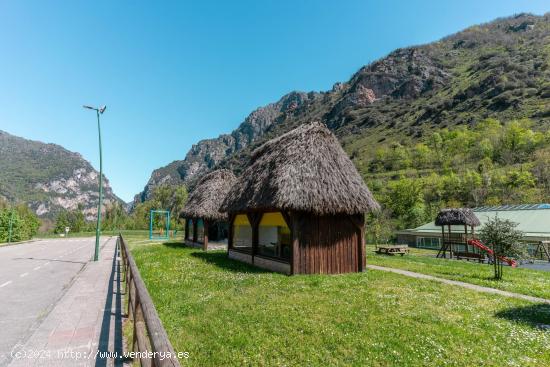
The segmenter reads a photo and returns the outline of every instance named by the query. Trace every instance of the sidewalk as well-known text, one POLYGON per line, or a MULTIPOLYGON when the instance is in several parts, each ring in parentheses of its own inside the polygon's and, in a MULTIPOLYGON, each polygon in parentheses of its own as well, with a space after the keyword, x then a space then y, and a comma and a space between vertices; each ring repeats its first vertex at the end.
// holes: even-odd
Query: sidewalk
POLYGON ((12 351, 12 361, 9 367, 38 366, 121 366, 123 361, 104 358, 96 358, 96 352, 115 352, 122 353, 123 346, 122 329, 122 287, 119 277, 119 260, 117 256, 116 237, 112 237, 102 248, 100 254, 100 262, 89 262, 75 279, 71 286, 29 339, 24 346, 20 346, 12 351))
POLYGON ((484 293, 498 294, 503 296, 526 300, 532 302, 550 304, 550 300, 544 298, 540 298, 517 293, 510 292, 488 287, 481 286, 469 283, 458 281, 441 278, 405 270, 374 265, 367 265, 368 270, 369 269, 390 272, 415 278, 420 279, 425 279, 447 284, 461 287, 484 293))

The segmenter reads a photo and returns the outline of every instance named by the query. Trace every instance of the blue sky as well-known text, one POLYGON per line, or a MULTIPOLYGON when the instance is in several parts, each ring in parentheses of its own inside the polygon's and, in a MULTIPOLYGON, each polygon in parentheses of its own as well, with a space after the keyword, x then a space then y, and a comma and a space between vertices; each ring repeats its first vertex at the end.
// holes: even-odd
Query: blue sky
POLYGON ((108 109, 102 120, 104 143, 104 170, 116 193, 127 201, 143 188, 153 169, 183 158, 193 143, 231 131, 256 107, 275 101, 290 90, 328 90, 335 81, 345 81, 359 68, 397 48, 434 41, 471 25, 522 12, 541 14, 550 11, 549 1, 475 0, 451 1, 274 1, 96 1, 41 1, 8 0, 0 2, 0 43, 2 51, 0 59, 0 129, 22 137, 56 143, 81 154, 98 168, 97 132, 93 112, 81 109, 82 104, 108 104, 108 109))

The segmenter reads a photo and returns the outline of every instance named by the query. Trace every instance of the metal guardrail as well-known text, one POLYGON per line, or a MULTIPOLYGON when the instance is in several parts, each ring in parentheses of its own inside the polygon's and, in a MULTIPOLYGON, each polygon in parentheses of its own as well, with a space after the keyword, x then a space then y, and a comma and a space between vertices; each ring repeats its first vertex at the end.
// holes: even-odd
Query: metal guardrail
POLYGON ((128 308, 127 313, 129 320, 133 321, 133 332, 132 351, 136 352, 141 366, 150 367, 180 367, 179 361, 155 308, 151 298, 141 277, 136 264, 131 254, 128 250, 122 235, 119 235, 118 240, 121 252, 124 269, 125 289, 125 293, 128 298, 128 308))

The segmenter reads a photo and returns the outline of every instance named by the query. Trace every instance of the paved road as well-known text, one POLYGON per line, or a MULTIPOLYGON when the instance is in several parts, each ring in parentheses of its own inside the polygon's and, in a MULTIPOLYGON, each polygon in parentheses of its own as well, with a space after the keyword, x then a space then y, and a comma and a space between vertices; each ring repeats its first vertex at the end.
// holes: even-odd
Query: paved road
MULTIPOLYGON (((71 284, 76 275, 80 272, 93 255, 95 238, 74 239, 56 239, 44 240, 11 246, 0 247, 0 366, 4 366, 10 359, 10 352, 14 346, 27 340, 57 303, 71 284)), ((106 242, 107 238, 102 239, 102 243, 106 242)))

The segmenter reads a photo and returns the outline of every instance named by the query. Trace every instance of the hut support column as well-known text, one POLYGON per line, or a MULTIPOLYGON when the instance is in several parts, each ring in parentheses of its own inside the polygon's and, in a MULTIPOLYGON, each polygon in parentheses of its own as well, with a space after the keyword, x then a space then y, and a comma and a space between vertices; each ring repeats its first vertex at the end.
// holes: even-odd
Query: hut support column
POLYGON ((301 273, 299 264, 300 256, 299 248, 298 227, 298 214, 291 214, 291 245, 292 246, 291 251, 291 273, 292 275, 301 273))
POLYGON ((448 235, 449 243, 450 251, 449 249, 450 255, 450 259, 454 258, 453 257, 453 243, 451 241, 451 225, 448 225, 448 235))
POLYGON ((195 242, 195 244, 198 240, 198 230, 197 232, 198 226, 198 221, 199 220, 195 219, 193 221, 193 242, 195 242))
POLYGON ((185 218, 185 236, 184 241, 188 240, 189 238, 189 219, 187 218, 185 218))
POLYGON ((203 221, 204 229, 203 251, 207 251, 208 247, 208 230, 209 224, 208 220, 204 219, 203 221))
POLYGON ((441 257, 446 258, 446 249, 447 243, 445 239, 445 233, 444 226, 441 226, 441 246, 436 257, 439 258, 441 257))
POLYGON ((466 224, 464 224, 465 236, 465 244, 466 252, 468 253, 469 251, 468 238, 469 240, 468 235, 468 229, 466 224))
POLYGON ((259 233, 259 225, 262 215, 262 213, 255 213, 253 214, 248 214, 248 218, 250 223, 252 227, 252 264, 254 264, 254 258, 258 251, 259 233))
POLYGON ((232 214, 231 213, 228 219, 228 250, 231 249, 233 249, 233 223, 235 216, 232 214))

